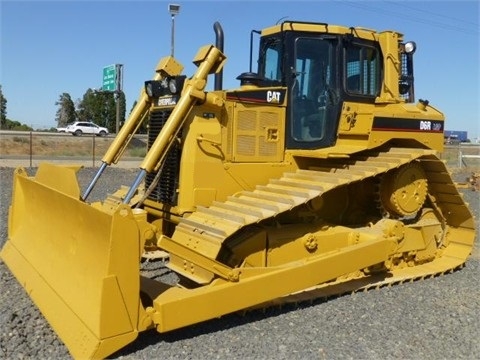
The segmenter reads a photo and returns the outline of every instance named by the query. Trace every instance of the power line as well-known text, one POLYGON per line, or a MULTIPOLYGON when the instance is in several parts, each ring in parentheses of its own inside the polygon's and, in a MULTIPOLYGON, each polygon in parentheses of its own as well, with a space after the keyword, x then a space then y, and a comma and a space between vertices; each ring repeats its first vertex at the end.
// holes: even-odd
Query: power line
POLYGON ((433 12, 430 10, 425 10, 417 8, 414 7, 410 5, 406 5, 407 1, 404 1, 400 3, 392 1, 385 1, 389 4, 413 10, 418 12, 425 13, 428 15, 432 15, 437 17, 444 18, 448 20, 452 20, 464 24, 469 24, 477 27, 478 30, 479 25, 478 23, 467 21, 466 20, 453 17, 438 13, 433 12))
POLYGON ((409 21, 420 23, 441 28, 445 30, 449 30, 461 32, 470 35, 478 35, 479 33, 478 29, 474 30, 442 22, 430 20, 426 20, 418 17, 413 16, 410 14, 403 14, 398 12, 392 11, 358 2, 354 2, 342 0, 336 0, 342 4, 352 7, 368 11, 373 12, 377 14, 381 13, 399 18, 405 19, 409 21))

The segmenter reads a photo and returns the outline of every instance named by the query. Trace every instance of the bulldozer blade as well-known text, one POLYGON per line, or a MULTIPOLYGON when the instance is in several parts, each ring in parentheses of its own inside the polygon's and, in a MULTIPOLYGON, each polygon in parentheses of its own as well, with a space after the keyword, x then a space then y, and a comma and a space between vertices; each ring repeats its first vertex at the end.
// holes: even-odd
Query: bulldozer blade
POLYGON ((41 164, 35 177, 28 177, 24 169, 16 169, 12 202, 10 208, 8 238, 0 256, 65 344, 74 358, 104 358, 134 340, 138 334, 139 314, 144 314, 139 295, 140 281, 139 267, 140 251, 138 228, 131 209, 123 204, 110 214, 80 200, 80 192, 76 176, 78 168, 41 164))

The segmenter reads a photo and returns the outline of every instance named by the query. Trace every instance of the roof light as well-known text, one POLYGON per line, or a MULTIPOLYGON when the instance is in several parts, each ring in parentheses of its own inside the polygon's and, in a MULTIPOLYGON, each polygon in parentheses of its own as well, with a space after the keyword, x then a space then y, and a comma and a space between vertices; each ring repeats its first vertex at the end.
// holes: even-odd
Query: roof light
POLYGON ((413 54, 416 50, 416 43, 412 41, 410 41, 404 44, 404 49, 405 53, 409 54, 413 54))

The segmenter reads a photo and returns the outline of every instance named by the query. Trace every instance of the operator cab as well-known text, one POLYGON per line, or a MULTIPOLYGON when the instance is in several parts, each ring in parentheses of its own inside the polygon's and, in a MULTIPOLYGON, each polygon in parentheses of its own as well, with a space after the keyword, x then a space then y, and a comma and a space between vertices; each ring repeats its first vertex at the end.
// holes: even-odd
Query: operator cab
POLYGON ((341 110, 344 101, 374 103, 381 90, 383 60, 378 42, 370 41, 355 37, 353 28, 352 33, 342 34, 330 32, 328 24, 314 23, 283 22, 279 31, 260 37, 258 69, 258 76, 271 85, 284 86, 288 88, 286 147, 290 149, 306 149, 330 147, 335 144, 341 110), (306 31, 307 26, 303 26, 302 30, 293 30, 297 24, 309 25, 317 31, 306 31))

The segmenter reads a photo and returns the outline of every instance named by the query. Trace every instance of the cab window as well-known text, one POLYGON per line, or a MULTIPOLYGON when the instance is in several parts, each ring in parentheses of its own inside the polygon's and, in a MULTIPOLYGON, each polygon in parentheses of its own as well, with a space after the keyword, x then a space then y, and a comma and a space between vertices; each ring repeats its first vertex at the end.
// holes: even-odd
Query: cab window
POLYGON ((263 69, 259 69, 259 73, 263 76, 264 79, 269 80, 281 82, 282 81, 281 60, 281 48, 279 39, 275 38, 267 39, 263 45, 262 54, 263 60, 263 64, 261 64, 263 69))
POLYGON ((379 95, 380 91, 380 58, 378 50, 373 47, 354 44, 349 44, 345 49, 345 62, 344 75, 345 81, 344 86, 347 93, 354 95, 371 96, 375 97, 379 95))

